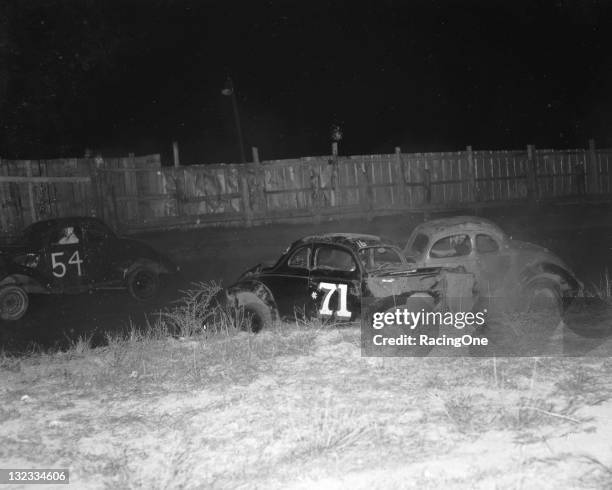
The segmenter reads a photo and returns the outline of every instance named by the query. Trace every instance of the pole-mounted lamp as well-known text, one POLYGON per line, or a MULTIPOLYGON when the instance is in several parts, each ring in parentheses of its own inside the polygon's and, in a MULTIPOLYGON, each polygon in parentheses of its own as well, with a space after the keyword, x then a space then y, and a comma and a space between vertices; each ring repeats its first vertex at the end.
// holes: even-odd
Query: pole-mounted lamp
POLYGON ((235 122, 238 138, 241 162, 246 163, 242 132, 240 121, 240 118, 238 108, 237 100, 234 87, 233 82, 229 75, 226 80, 225 85, 221 92, 223 96, 231 97, 233 109, 235 122))

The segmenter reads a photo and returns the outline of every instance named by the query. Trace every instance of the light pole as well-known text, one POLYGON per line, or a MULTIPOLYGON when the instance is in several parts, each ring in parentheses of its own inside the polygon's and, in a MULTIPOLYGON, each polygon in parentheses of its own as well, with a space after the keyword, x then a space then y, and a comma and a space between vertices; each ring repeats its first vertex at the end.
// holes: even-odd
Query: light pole
POLYGON ((229 75, 226 80, 225 85, 221 93, 225 96, 231 97, 236 127, 239 143, 240 154, 241 162, 244 163, 246 162, 244 149, 242 132, 241 128, 240 119, 238 108, 237 100, 232 79, 229 75))

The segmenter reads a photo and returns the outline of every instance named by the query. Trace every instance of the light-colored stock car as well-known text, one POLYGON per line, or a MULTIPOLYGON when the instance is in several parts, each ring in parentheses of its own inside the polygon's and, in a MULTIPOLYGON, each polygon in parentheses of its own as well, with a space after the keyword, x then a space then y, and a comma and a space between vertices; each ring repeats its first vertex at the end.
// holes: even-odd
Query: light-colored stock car
POLYGON ((568 306, 583 286, 568 266, 557 256, 546 248, 530 243, 511 239, 496 223, 479 217, 461 216, 433 220, 423 223, 414 229, 403 250, 407 259, 418 267, 464 267, 466 271, 474 274, 476 282, 475 295, 482 298, 502 300, 507 306, 523 309, 535 309, 550 306, 561 311, 568 306))

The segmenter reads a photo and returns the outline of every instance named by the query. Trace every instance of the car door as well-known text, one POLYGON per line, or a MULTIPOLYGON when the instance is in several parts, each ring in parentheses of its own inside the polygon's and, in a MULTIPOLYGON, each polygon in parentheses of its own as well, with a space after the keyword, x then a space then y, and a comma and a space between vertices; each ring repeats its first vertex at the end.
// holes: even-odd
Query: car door
POLYGON ((83 224, 84 236, 84 251, 85 255, 84 259, 88 271, 87 282, 90 287, 109 285, 121 281, 122 277, 121 272, 116 265, 120 251, 117 248, 117 237, 107 226, 100 222, 91 220, 83 224))
POLYGON ((297 248, 287 256, 285 260, 278 265, 275 269, 267 273, 261 280, 271 291, 275 300, 280 316, 294 318, 296 314, 299 318, 304 316, 308 305, 308 282, 310 270, 311 256, 312 245, 308 244, 297 248))
POLYGON ((500 241, 491 235, 486 233, 477 233, 475 236, 475 250, 477 257, 477 265, 476 278, 481 290, 492 292, 500 288, 509 272, 511 261, 510 255, 506 252, 500 241))
POLYGON ((309 315, 314 317, 331 318, 342 321, 351 321, 359 318, 361 306, 361 288, 362 272, 360 263, 351 251, 343 247, 331 244, 319 244, 314 247, 313 254, 313 265, 310 274, 309 286, 310 304, 308 311, 309 315))
POLYGON ((45 256, 46 275, 49 277, 52 291, 58 293, 77 293, 85 290, 87 270, 83 259, 84 255, 83 236, 82 229, 79 223, 75 222, 62 222, 56 225, 49 233, 45 256))

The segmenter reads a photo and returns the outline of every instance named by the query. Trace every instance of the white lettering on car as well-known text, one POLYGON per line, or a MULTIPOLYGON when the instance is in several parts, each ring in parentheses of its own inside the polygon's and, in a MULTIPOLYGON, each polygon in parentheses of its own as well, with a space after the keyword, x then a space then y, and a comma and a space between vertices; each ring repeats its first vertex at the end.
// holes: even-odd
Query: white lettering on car
MULTIPOLYGON (((56 252, 51 254, 53 275, 58 278, 61 278, 65 276, 67 272, 67 268, 65 263, 57 259, 62 257, 65 252, 56 252)), ((81 265, 83 261, 80 257, 78 249, 76 250, 69 259, 67 263, 70 265, 76 265, 77 271, 77 275, 80 276, 82 275, 82 270, 81 265)))
POLYGON ((318 287, 318 289, 327 291, 318 314, 325 316, 330 316, 335 313, 330 309, 329 305, 332 295, 337 291, 339 291, 339 298, 340 298, 338 310, 335 312, 338 317, 351 318, 351 313, 347 308, 347 304, 348 286, 345 284, 340 284, 321 282, 318 287))

